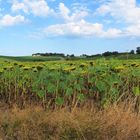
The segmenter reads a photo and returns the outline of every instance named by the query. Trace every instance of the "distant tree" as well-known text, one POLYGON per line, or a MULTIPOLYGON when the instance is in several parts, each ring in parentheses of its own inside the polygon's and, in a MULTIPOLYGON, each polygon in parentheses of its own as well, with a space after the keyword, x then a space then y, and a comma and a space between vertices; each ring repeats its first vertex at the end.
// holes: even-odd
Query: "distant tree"
POLYGON ((88 57, 88 55, 87 54, 84 54, 80 55, 80 57, 88 57))
POLYGON ((31 54, 34 56, 54 56, 65 57, 65 54, 61 53, 37 53, 35 54, 31 54))
POLYGON ((130 54, 135 54, 135 52, 136 51, 132 50, 131 49, 130 54))
POLYGON ((88 55, 87 58, 99 57, 103 56, 100 54, 96 54, 92 55, 88 55))
POLYGON ((137 47, 136 49, 136 53, 139 54, 140 54, 140 47, 137 47))
POLYGON ((105 52, 101 55, 105 56, 109 56, 113 54, 112 53, 108 51, 106 52, 105 52))
POLYGON ((74 54, 71 54, 70 57, 75 57, 74 54))
POLYGON ((120 54, 116 51, 112 52, 112 55, 116 55, 120 54))
POLYGON ((119 55, 127 55, 129 53, 127 52, 120 52, 119 55))

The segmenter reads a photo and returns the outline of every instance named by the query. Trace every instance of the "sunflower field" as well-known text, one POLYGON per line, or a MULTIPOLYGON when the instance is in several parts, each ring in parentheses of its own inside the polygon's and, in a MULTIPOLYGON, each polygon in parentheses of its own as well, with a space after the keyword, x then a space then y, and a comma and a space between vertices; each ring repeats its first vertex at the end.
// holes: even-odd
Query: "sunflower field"
POLYGON ((73 108, 81 106, 88 103, 89 105, 95 104, 100 107, 105 107, 113 103, 117 103, 125 100, 126 102, 133 101, 137 109, 140 107, 140 60, 124 60, 126 61, 112 59, 110 60, 101 59, 97 60, 92 60, 62 61, 35 62, 21 62, 12 60, 0 59, 0 101, 6 103, 10 105, 17 104, 22 108, 30 104, 39 104, 46 108, 53 108, 60 107, 69 106, 73 108))

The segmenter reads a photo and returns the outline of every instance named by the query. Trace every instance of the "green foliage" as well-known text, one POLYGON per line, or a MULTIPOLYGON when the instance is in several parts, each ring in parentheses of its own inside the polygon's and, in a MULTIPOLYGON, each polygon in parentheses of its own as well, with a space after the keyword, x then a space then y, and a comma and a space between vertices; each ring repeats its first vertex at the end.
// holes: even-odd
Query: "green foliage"
POLYGON ((77 99, 81 102, 85 100, 85 98, 84 94, 78 94, 77 97, 77 99))
POLYGON ((140 61, 138 60, 133 61, 131 60, 122 61, 113 59, 109 60, 102 59, 86 61, 85 60, 75 61, 57 61, 43 62, 45 61, 37 62, 22 62, 2 59, 0 65, 0 97, 7 102, 12 103, 10 102, 15 102, 20 99, 27 100, 31 100, 38 99, 39 101, 53 105, 61 105, 66 104, 73 105, 77 101, 80 103, 90 99, 94 100, 104 107, 110 104, 119 100, 124 100, 125 98, 133 95, 138 96, 140 95, 140 61))
POLYGON ((67 96, 71 96, 73 93, 73 89, 71 88, 67 88, 66 93, 67 96))
POLYGON ((133 87, 133 92, 135 96, 140 96, 140 87, 136 86, 138 87, 133 87))
POLYGON ((64 103, 64 99, 62 97, 58 97, 55 99, 55 103, 58 105, 63 105, 64 103))
POLYGON ((39 90, 41 91, 37 91, 37 96, 38 94, 39 98, 43 98, 45 95, 45 91, 43 90, 39 90))

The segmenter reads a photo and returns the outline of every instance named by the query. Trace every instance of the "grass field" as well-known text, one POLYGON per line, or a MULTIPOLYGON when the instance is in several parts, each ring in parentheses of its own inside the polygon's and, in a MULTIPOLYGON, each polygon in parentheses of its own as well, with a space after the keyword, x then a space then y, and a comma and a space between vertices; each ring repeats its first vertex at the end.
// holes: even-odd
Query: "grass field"
POLYGON ((53 56, 44 57, 34 56, 19 56, 15 57, 9 56, 0 56, 0 59, 6 59, 10 61, 11 60, 25 62, 29 62, 42 61, 40 62, 45 61, 53 61, 62 60, 65 58, 53 56))
POLYGON ((1 108, 0 135, 3 139, 18 139, 21 137, 24 139, 54 139, 58 140, 69 139, 85 139, 90 140, 95 139, 99 140, 106 139, 133 139, 138 140, 140 137, 140 115, 140 59, 132 59, 124 60, 112 59, 106 60, 104 57, 96 60, 82 60, 68 61, 61 59, 57 62, 58 58, 51 61, 46 61, 51 59, 50 58, 36 57, 0 57, 0 104, 1 108), (6 112, 2 113, 4 110, 8 110, 6 112), (57 134, 54 137, 53 133, 57 134), (51 118, 52 115, 55 118, 51 118))

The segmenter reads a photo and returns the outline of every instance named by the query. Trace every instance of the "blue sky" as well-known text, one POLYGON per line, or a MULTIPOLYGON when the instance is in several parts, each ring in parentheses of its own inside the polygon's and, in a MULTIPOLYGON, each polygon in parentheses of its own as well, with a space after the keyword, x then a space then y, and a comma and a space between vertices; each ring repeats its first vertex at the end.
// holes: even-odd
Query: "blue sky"
POLYGON ((31 55, 32 53, 43 52, 56 52, 60 53, 80 55, 81 54, 92 54, 101 53, 105 51, 128 51, 135 48, 140 45, 140 0, 0 0, 0 55, 10 55, 14 56, 27 55, 31 55))

